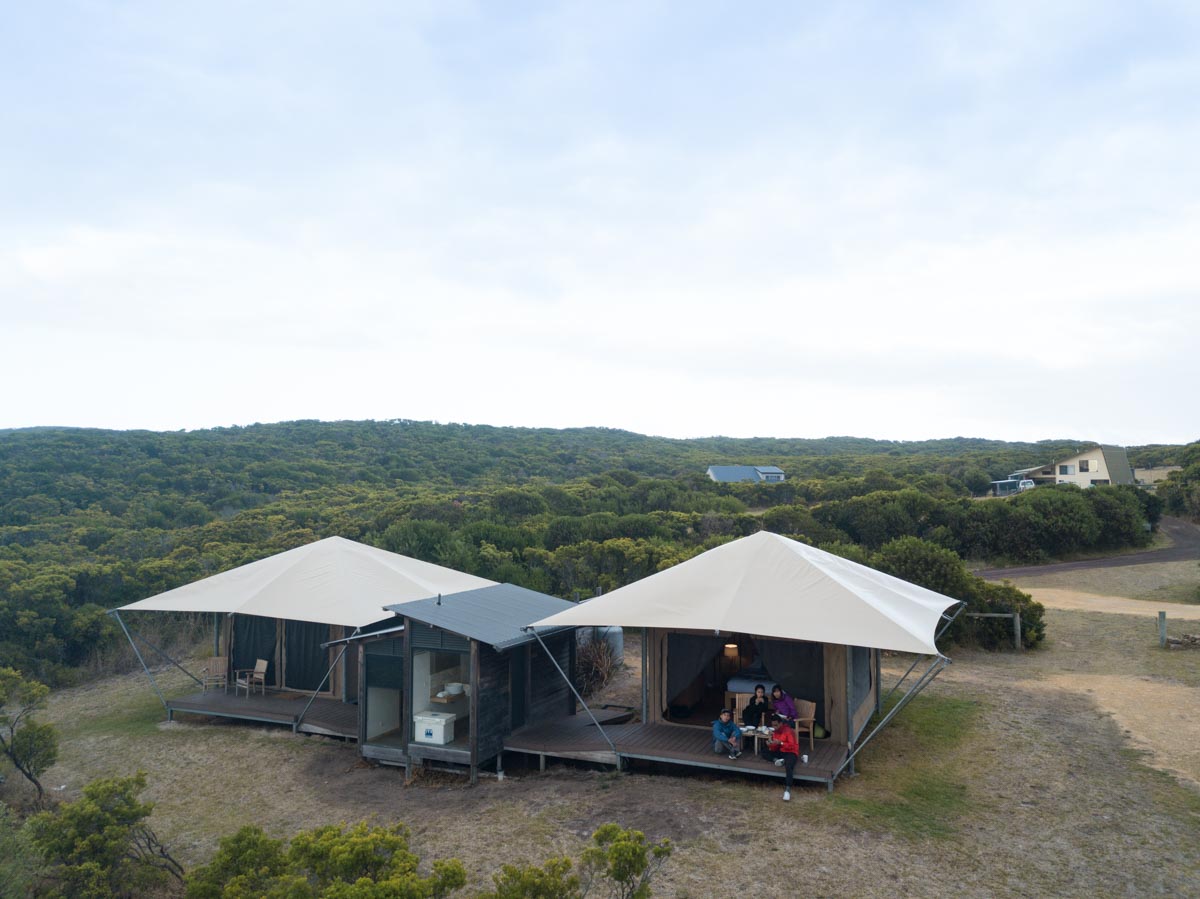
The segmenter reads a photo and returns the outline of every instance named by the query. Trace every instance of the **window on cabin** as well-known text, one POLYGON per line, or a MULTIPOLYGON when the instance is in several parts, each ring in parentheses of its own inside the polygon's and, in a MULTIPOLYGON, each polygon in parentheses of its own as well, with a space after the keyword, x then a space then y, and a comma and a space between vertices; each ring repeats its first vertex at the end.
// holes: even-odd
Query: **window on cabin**
POLYGON ((1091 460, 1084 459, 1079 461, 1079 473, 1088 473, 1091 469, 1091 460))
POLYGON ((1075 470, 1075 465, 1069 464, 1060 464, 1059 467, 1058 475, 1073 475, 1077 472, 1075 470))

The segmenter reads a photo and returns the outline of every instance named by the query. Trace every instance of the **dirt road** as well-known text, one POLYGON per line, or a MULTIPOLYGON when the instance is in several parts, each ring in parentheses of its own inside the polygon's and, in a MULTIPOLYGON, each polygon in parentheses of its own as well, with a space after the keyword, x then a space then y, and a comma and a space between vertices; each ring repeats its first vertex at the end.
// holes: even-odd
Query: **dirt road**
POLYGON ((1159 549, 1089 560, 1007 568, 999 568, 979 570, 974 574, 989 580, 1000 580, 1090 569, 1120 567, 1152 563, 1200 560, 1200 527, 1184 520, 1176 518, 1165 517, 1160 520, 1160 530, 1173 541, 1170 546, 1159 549))

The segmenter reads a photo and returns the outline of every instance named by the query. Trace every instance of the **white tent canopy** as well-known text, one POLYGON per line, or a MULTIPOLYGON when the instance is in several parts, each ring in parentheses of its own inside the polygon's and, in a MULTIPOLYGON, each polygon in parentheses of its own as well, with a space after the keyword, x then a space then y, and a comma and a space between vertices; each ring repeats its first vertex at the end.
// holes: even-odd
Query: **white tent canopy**
POLYGON ((293 549, 121 607, 118 611, 164 611, 233 613, 359 627, 393 616, 383 606, 495 585, 492 581, 338 537, 332 537, 293 549))
POLYGON ((611 626, 720 631, 938 655, 934 638, 943 612, 959 601, 774 533, 762 532, 715 548, 678 565, 534 623, 538 626, 611 626))

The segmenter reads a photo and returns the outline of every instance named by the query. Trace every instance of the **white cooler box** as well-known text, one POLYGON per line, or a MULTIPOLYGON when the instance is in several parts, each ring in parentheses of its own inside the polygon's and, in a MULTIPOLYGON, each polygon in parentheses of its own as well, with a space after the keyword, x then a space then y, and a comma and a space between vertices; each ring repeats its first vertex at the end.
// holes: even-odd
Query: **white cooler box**
POLYGON ((454 723, 457 716, 453 713, 426 711, 414 715, 414 738, 416 742, 439 744, 448 744, 454 741, 454 723))

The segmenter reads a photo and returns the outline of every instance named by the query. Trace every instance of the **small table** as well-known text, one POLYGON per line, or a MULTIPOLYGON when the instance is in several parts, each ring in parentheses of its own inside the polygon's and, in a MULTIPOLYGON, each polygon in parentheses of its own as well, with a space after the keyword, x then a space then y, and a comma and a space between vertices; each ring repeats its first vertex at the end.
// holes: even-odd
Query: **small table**
POLYGON ((742 731, 742 742, 744 747, 747 740, 753 739, 754 743, 754 755, 759 754, 761 740, 768 740, 773 736, 773 731, 762 732, 756 729, 749 731, 742 731))

